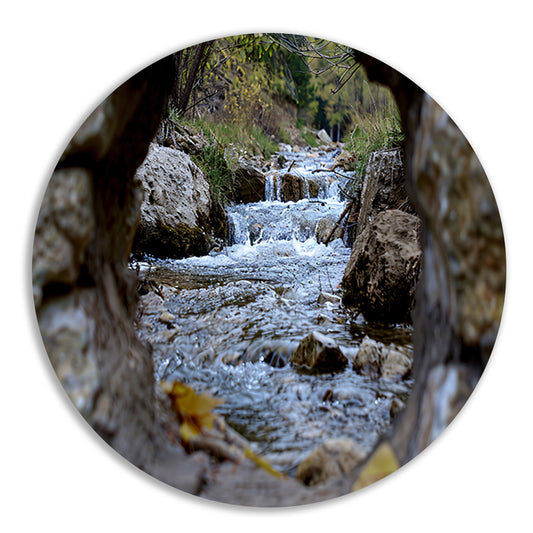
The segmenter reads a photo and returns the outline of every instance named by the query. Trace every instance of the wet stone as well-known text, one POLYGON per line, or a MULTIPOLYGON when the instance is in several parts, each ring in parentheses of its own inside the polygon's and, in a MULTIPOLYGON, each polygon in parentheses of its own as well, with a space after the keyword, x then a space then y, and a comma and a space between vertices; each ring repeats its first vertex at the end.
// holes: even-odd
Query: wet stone
POLYGON ((336 372, 344 370, 348 362, 346 358, 334 340, 318 332, 313 332, 302 340, 293 354, 290 359, 291 364, 301 370, 312 372, 323 373, 336 372))

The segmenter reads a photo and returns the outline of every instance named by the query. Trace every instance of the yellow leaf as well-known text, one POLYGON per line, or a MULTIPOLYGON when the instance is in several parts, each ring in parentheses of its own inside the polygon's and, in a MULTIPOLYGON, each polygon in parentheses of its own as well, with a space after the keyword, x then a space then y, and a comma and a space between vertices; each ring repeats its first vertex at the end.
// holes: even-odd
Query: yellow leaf
POLYGON ((163 389, 170 398, 173 411, 175 412, 181 425, 181 434, 182 438, 185 442, 189 442, 194 436, 199 434, 204 428, 211 429, 216 415, 211 413, 211 409, 224 402, 207 394, 198 394, 190 387, 180 382, 162 382, 161 385, 163 389))
POLYGON ((358 479, 352 488, 352 492, 368 486, 381 479, 400 468, 400 465, 392 447, 386 441, 380 444, 366 464, 360 474, 358 479))

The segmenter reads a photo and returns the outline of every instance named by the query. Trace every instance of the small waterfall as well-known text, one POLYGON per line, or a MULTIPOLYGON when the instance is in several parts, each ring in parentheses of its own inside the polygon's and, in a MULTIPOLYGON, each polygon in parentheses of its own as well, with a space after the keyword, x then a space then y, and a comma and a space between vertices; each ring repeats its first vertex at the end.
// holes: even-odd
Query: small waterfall
POLYGON ((252 246, 263 242, 284 241, 294 240, 300 242, 316 238, 317 228, 320 221, 325 218, 334 223, 344 208, 339 182, 341 178, 328 168, 332 166, 332 156, 328 154, 310 156, 305 152, 284 151, 283 154, 287 161, 285 168, 278 170, 271 170, 265 176, 265 201, 256 203, 233 205, 228 208, 228 216, 230 223, 230 236, 229 245, 247 245, 252 246), (293 197, 294 201, 282 202, 282 187, 285 194, 294 194, 294 187, 300 190, 300 196, 293 197), (283 180, 290 180, 286 184, 283 180))
POLYGON ((229 245, 240 244, 246 244, 251 245, 250 234, 247 221, 245 217, 241 213, 237 212, 228 211, 229 223, 229 245))
POLYGON ((265 201, 272 202, 280 199, 280 181, 278 177, 279 172, 274 170, 275 171, 269 171, 265 176, 265 201))

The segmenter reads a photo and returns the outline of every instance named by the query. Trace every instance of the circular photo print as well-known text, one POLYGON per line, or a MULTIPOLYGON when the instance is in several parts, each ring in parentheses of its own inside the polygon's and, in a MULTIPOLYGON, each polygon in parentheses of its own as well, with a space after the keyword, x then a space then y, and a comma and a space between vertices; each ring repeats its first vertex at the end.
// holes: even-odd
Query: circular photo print
POLYGON ((33 246, 33 294, 41 335, 54 370, 71 401, 98 435, 135 466, 171 486, 206 499, 246 506, 293 506, 321 501, 357 491, 398 470, 435 440, 462 408, 482 374, 497 335, 505 292, 505 248, 499 213, 488 180, 468 141, 443 109, 417 85, 383 62, 348 46, 295 34, 246 34, 201 43, 159 60, 118 87, 89 115, 64 150, 51 177, 40 208, 33 246))

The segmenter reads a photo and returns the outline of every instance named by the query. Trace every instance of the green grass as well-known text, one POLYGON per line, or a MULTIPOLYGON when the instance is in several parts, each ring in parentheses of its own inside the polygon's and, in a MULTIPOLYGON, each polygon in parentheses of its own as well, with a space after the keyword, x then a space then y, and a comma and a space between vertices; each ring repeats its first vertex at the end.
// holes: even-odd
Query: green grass
POLYGON ((399 147, 403 144, 404 137, 398 112, 396 108, 391 106, 391 108, 381 112, 376 112, 362 116, 356 113, 356 125, 353 131, 344 140, 346 149, 357 157, 356 173, 358 177, 363 177, 371 153, 376 151, 399 147))
POLYGON ((222 204, 226 204, 233 198, 234 182, 233 172, 240 154, 259 155, 268 158, 279 149, 278 145, 255 126, 244 127, 236 124, 201 120, 190 122, 182 121, 189 129, 201 133, 206 140, 201 153, 193 157, 194 162, 201 168, 210 183, 213 199, 222 204))
POLYGON ((301 133, 303 139, 306 143, 308 145, 312 147, 316 147, 318 146, 318 142, 316 137, 311 131, 307 130, 303 130, 301 133))
POLYGON ((211 144, 206 144, 203 148, 201 156, 196 156, 195 161, 202 170, 211 184, 211 190, 214 198, 224 204, 231 197, 233 184, 232 173, 228 166, 225 158, 224 149, 216 142, 211 144))
POLYGON ((232 146, 236 147, 242 153, 246 152, 251 155, 261 155, 267 159, 279 149, 278 144, 271 138, 263 133, 259 127, 253 125, 247 127, 240 124, 236 124, 211 121, 196 121, 193 126, 203 131, 207 138, 214 138, 218 144, 225 148, 232 146))

